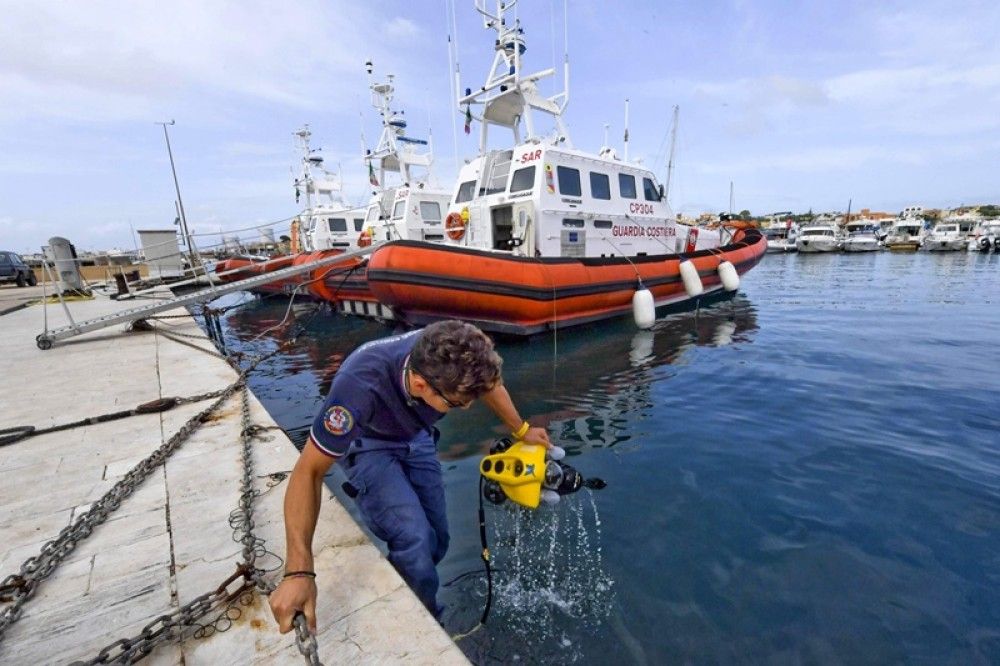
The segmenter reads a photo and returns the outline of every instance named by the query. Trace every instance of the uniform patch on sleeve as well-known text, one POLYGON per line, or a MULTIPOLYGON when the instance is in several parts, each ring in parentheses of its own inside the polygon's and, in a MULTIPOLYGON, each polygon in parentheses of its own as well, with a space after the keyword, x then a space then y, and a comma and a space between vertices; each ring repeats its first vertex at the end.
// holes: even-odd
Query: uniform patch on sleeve
POLYGON ((342 436, 351 431, 354 425, 354 418, 350 411, 345 407, 340 405, 334 405, 327 410, 323 420, 323 425, 328 432, 336 436, 342 436))

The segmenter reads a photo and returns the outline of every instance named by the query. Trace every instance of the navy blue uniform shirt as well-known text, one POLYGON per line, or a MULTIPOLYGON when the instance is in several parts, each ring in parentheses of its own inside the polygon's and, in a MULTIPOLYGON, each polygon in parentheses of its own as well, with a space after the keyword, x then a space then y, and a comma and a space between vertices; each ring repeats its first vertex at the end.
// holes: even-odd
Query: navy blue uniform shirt
POLYGON ((363 437, 402 442, 410 441, 422 430, 430 430, 433 423, 445 416, 422 401, 412 398, 408 399, 403 377, 404 365, 421 332, 417 330, 405 334, 368 342, 351 353, 343 363, 334 378, 330 392, 311 428, 311 436, 323 453, 332 457, 339 457, 345 454, 353 441, 363 437))

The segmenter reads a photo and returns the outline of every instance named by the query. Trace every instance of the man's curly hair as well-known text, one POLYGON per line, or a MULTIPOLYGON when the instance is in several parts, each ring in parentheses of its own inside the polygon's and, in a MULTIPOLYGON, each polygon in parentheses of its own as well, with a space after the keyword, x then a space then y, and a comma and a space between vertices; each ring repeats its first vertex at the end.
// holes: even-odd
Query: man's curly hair
POLYGON ((456 320, 447 320, 431 324, 422 331, 411 352, 410 363, 414 371, 430 380, 433 385, 452 395, 472 399, 478 398, 492 389, 501 381, 502 358, 495 352, 493 341, 476 326, 456 320))

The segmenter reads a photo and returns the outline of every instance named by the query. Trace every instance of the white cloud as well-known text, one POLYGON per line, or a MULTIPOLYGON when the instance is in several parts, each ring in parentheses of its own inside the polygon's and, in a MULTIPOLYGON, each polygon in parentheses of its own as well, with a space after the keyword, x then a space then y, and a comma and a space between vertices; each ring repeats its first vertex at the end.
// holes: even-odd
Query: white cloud
POLYGON ((922 165, 926 163, 930 156, 915 150, 888 149, 882 146, 873 145, 869 146, 821 147, 792 151, 768 153, 743 158, 728 156, 724 162, 701 163, 693 166, 701 173, 723 175, 744 172, 764 172, 772 170, 812 173, 853 169, 865 164, 880 163, 887 166, 891 164, 922 165))
POLYGON ((400 17, 396 17, 387 24, 386 31, 389 36, 395 38, 410 38, 415 37, 421 34, 421 30, 414 22, 408 19, 400 17))
POLYGON ((180 0, 167 5, 150 0, 125 3, 101 0, 95 2, 7 3, 0 27, 0 80, 16 92, 20 114, 7 110, 4 117, 44 114, 60 117, 115 120, 148 116, 154 108, 175 105, 178 99, 190 96, 213 99, 225 94, 235 94, 286 105, 314 108, 338 88, 337 72, 360 72, 364 31, 356 28, 373 22, 363 5, 305 0, 290 8, 283 4, 226 1, 207 3, 191 0, 180 0))

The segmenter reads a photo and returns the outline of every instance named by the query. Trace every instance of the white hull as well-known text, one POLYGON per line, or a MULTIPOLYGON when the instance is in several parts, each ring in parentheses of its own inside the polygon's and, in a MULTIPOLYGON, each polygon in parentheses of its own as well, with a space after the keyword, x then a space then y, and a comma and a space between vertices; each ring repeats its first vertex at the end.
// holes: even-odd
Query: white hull
POLYGON ((784 253, 797 251, 796 243, 782 240, 783 241, 768 241, 766 253, 784 253))
POLYGON ((840 242, 834 239, 816 238, 800 239, 796 243, 798 252, 803 253, 815 253, 836 252, 840 250, 840 242))
POLYGON ((965 239, 940 239, 928 238, 923 241, 922 249, 926 251, 933 252, 960 251, 966 251, 969 242, 965 239))
POLYGON ((877 251, 881 249, 879 242, 876 239, 873 238, 869 239, 849 239, 844 242, 842 250, 846 252, 866 252, 877 251))

